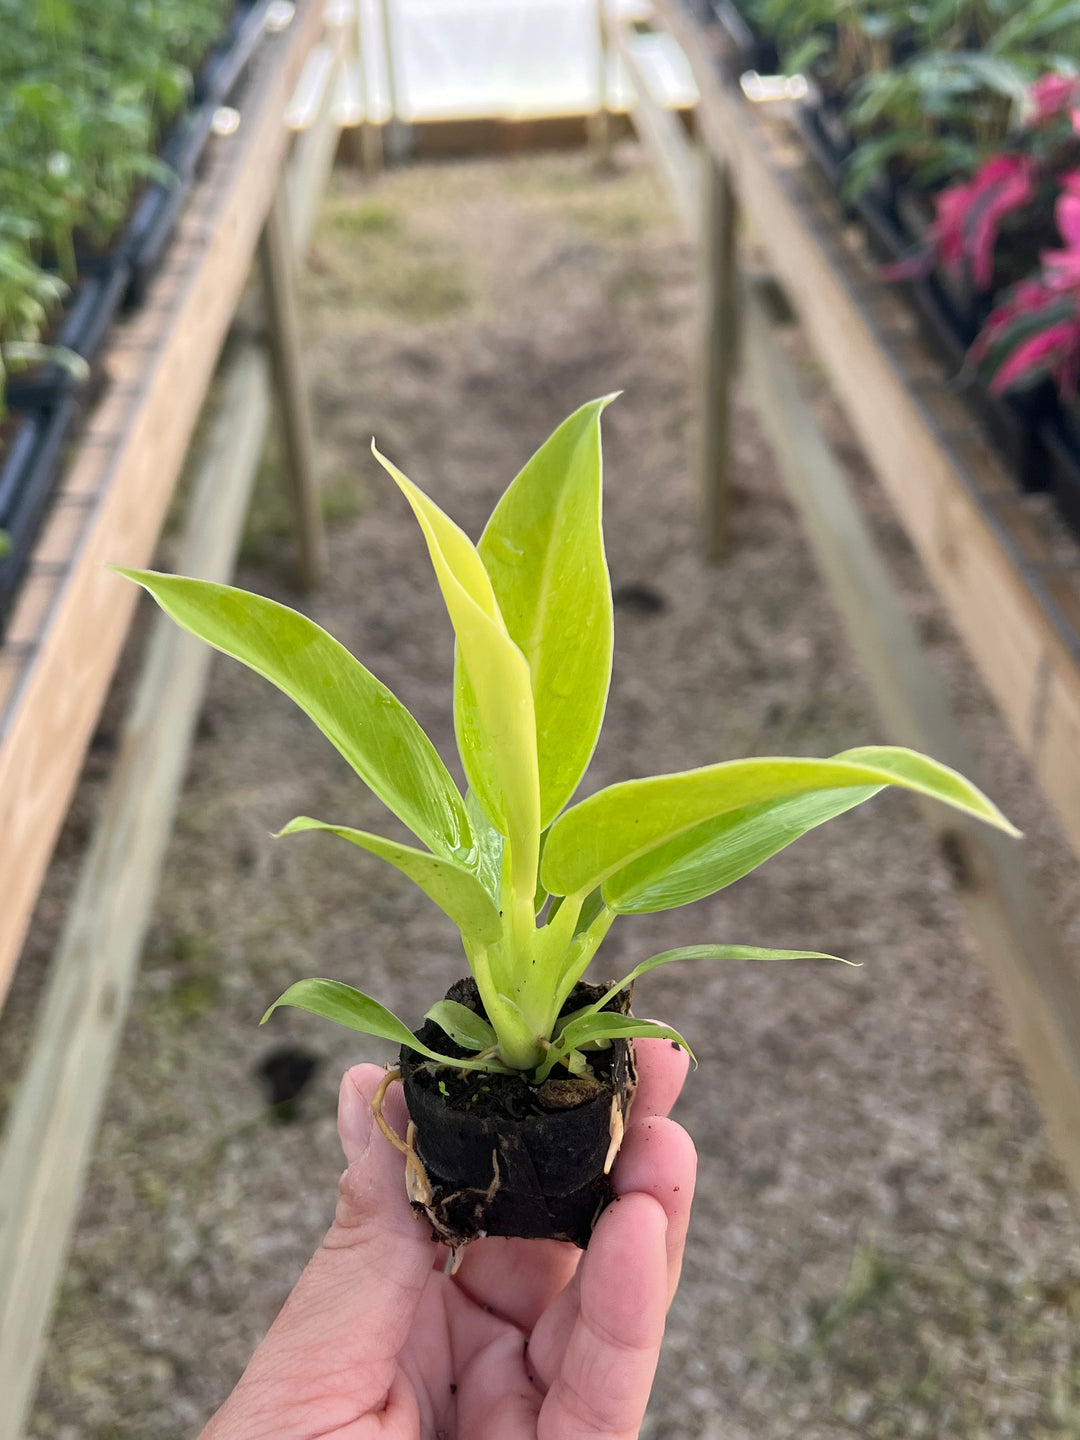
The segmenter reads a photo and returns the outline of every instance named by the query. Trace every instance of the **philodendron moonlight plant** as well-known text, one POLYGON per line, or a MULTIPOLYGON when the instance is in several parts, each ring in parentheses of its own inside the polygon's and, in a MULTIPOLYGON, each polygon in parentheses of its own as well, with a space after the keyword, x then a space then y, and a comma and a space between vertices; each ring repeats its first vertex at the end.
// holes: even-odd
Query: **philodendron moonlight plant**
POLYGON ((503 494, 477 546, 416 486, 380 455, 419 521, 457 638, 454 695, 457 740, 469 791, 462 795, 419 724, 387 688, 315 622, 270 600, 219 584, 126 569, 178 623, 265 676, 301 706, 376 794, 422 842, 420 848, 341 824, 297 817, 280 834, 327 831, 379 856, 411 878, 459 927, 471 974, 432 1007, 417 1034, 377 1001, 334 979, 299 980, 272 1006, 293 1005, 400 1044, 411 1117, 406 1169, 410 1195, 455 1246, 479 1234, 555 1235, 585 1244, 595 1216, 609 1197, 607 1177, 634 1084, 632 1037, 658 1036, 686 1046, 671 1025, 629 1014, 629 989, 637 976, 675 960, 833 958, 738 945, 704 944, 655 955, 612 986, 586 986, 583 975, 617 915, 663 911, 708 896, 743 876, 802 834, 893 785, 932 797, 1008 831, 1011 827, 994 805, 959 774, 909 749, 868 745, 825 759, 751 758, 614 784, 571 805, 598 738, 609 685, 613 643, 612 602, 602 537, 600 416, 610 396, 577 410, 539 450, 503 494))

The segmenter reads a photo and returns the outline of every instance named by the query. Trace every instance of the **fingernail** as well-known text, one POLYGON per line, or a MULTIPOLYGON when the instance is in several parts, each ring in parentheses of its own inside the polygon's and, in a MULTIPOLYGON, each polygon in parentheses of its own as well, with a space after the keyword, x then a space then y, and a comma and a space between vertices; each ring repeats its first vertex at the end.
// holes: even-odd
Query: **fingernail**
POLYGON ((347 1162, 351 1165, 365 1157, 370 1146, 375 1122, 369 1104, 347 1075, 341 1089, 338 1118, 339 1134, 347 1162))

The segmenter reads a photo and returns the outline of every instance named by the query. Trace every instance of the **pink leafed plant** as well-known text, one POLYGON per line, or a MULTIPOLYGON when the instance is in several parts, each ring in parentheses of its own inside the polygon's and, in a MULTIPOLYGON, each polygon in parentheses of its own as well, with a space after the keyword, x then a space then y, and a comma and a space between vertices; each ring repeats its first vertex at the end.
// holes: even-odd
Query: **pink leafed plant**
POLYGON ((1026 387, 1050 377, 1064 398, 1074 398, 1080 386, 1080 170, 1062 175, 1062 191, 1055 204, 1055 219, 1064 247, 1043 252, 1040 276, 1021 282, 991 314, 971 349, 970 357, 988 377, 992 394, 1026 387))
POLYGON ((1030 86, 1028 93, 1031 109, 1029 124, 1039 126, 1066 113, 1070 115, 1074 128, 1080 133, 1080 77, 1070 76, 1052 72, 1041 77, 1030 86))
POLYGON ((1003 154, 990 157, 968 182, 947 186, 936 198, 936 217, 928 236, 928 245, 920 254, 886 268, 884 274, 887 279, 908 279, 929 273, 937 259, 957 274, 968 271, 976 288, 981 291, 991 289, 994 279, 994 251, 1003 218, 1030 202, 1034 195, 1037 169, 1034 161, 1026 155, 1003 154))

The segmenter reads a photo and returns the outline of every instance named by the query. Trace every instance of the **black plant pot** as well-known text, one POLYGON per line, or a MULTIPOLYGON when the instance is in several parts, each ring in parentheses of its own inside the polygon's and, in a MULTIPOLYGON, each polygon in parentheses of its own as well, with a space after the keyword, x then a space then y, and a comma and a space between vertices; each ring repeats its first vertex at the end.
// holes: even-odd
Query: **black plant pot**
POLYGON ((50 413, 16 417, 17 432, 0 461, 0 528, 5 534, 5 552, 0 559, 0 637, 5 629, 17 588, 31 548, 45 515, 59 474, 62 446, 78 409, 74 396, 62 398, 50 413))
MULTIPOLYGON (((637 1081, 632 1041, 619 1041, 589 1057, 596 1079, 560 1076, 537 1086, 521 1075, 506 1076, 434 1066, 404 1046, 399 1061, 410 1116, 415 1126, 415 1151, 424 1175, 413 1178, 409 1194, 415 1209, 427 1216, 436 1236, 456 1248, 476 1238, 492 1235, 565 1240, 585 1248, 598 1215, 614 1195, 604 1164, 625 1123, 637 1081)), ((426 1044, 440 1053, 467 1056, 430 1020, 416 1034, 426 1044)), ((452 986, 446 997, 483 1013, 474 980, 468 977, 452 986)), ((564 1008, 568 1012, 602 997, 604 988, 578 984, 564 1008)), ((626 1013, 631 995, 624 991, 608 1006, 626 1013)))
POLYGON ((216 107, 229 100, 241 82, 262 40, 267 16, 274 0, 244 0, 237 7, 225 36, 211 51, 195 75, 193 97, 196 105, 209 103, 216 107))
POLYGON ((1049 474, 1058 509, 1062 517, 1076 535, 1080 537, 1080 406, 1074 401, 1060 407, 1057 416, 1042 426, 1042 435, 1049 461, 1049 474))
POLYGON ((729 72, 736 76, 751 69, 765 75, 779 73, 780 63, 775 43, 729 0, 705 0, 712 17, 724 35, 729 72))
POLYGON ((806 99, 793 108, 793 116, 811 156, 829 185, 839 197, 843 186, 847 161, 853 149, 853 142, 840 112, 831 110, 819 99, 806 99))
POLYGON ((102 378, 100 367, 96 362, 109 326, 122 302, 130 280, 130 270, 126 263, 114 256, 111 264, 79 282, 65 309, 61 325, 52 342, 79 356, 89 364, 89 378, 81 380, 64 363, 48 362, 9 373, 5 388, 6 403, 13 410, 48 410, 64 395, 79 392, 84 402, 92 398, 102 378))
POLYGON ((130 268, 130 282, 124 302, 129 309, 142 304, 151 279, 160 265, 187 202, 192 185, 204 162, 212 133, 216 104, 209 102, 179 118, 162 147, 161 158, 175 174, 170 179, 155 182, 146 188, 134 207, 120 242, 120 250, 130 268))

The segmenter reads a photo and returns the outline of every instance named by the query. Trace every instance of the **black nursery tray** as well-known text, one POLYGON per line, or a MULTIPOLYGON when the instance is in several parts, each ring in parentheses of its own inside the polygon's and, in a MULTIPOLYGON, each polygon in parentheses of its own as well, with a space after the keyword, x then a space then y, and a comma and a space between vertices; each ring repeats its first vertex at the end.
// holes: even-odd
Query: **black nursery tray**
POLYGON ((48 509, 59 473, 63 445, 78 411, 78 403, 73 395, 62 396, 50 412, 14 416, 15 433, 11 442, 0 457, 0 531, 4 532, 4 552, 0 557, 0 638, 6 628, 16 591, 32 547, 48 509))
POLYGON ((730 60, 730 72, 735 76, 751 70, 764 74, 776 74, 779 70, 779 56, 774 42, 765 35, 737 7, 732 0, 701 0, 705 20, 714 22, 723 31, 730 60))
POLYGON ((70 367, 58 362, 36 365, 25 370, 8 372, 5 387, 6 405, 13 410, 48 410, 65 394, 80 393, 84 400, 91 398, 102 378, 98 362, 103 340, 114 317, 122 303, 130 282, 130 267, 117 256, 111 266, 78 281, 53 342, 85 360, 89 367, 89 376, 81 380, 70 367))
POLYGON ((1080 538, 1080 409, 1062 406, 1055 417, 1040 427, 1049 462, 1049 474, 1059 513, 1076 535, 1080 538))
POLYGON ((235 11, 226 34, 212 50, 195 76, 193 102, 198 107, 208 104, 215 107, 227 102, 240 84, 262 39, 268 15, 275 0, 243 0, 235 11))
MULTIPOLYGON (((956 377, 956 387, 994 441, 1022 488, 1032 492, 1046 490, 1052 485, 1052 469, 1047 444, 1047 424, 1054 421, 1059 408, 1052 384, 1041 385, 1026 393, 996 398, 965 367, 967 351, 985 317, 986 307, 937 269, 924 276, 890 282, 907 299, 928 342, 956 377)), ((885 266, 907 259, 916 251, 922 238, 904 219, 912 207, 886 183, 847 201, 838 199, 846 215, 854 216, 862 226, 871 254, 885 266)), ((842 131, 829 127, 824 106, 813 99, 794 108, 796 121, 810 154, 835 196, 839 197, 850 147, 842 131)))

